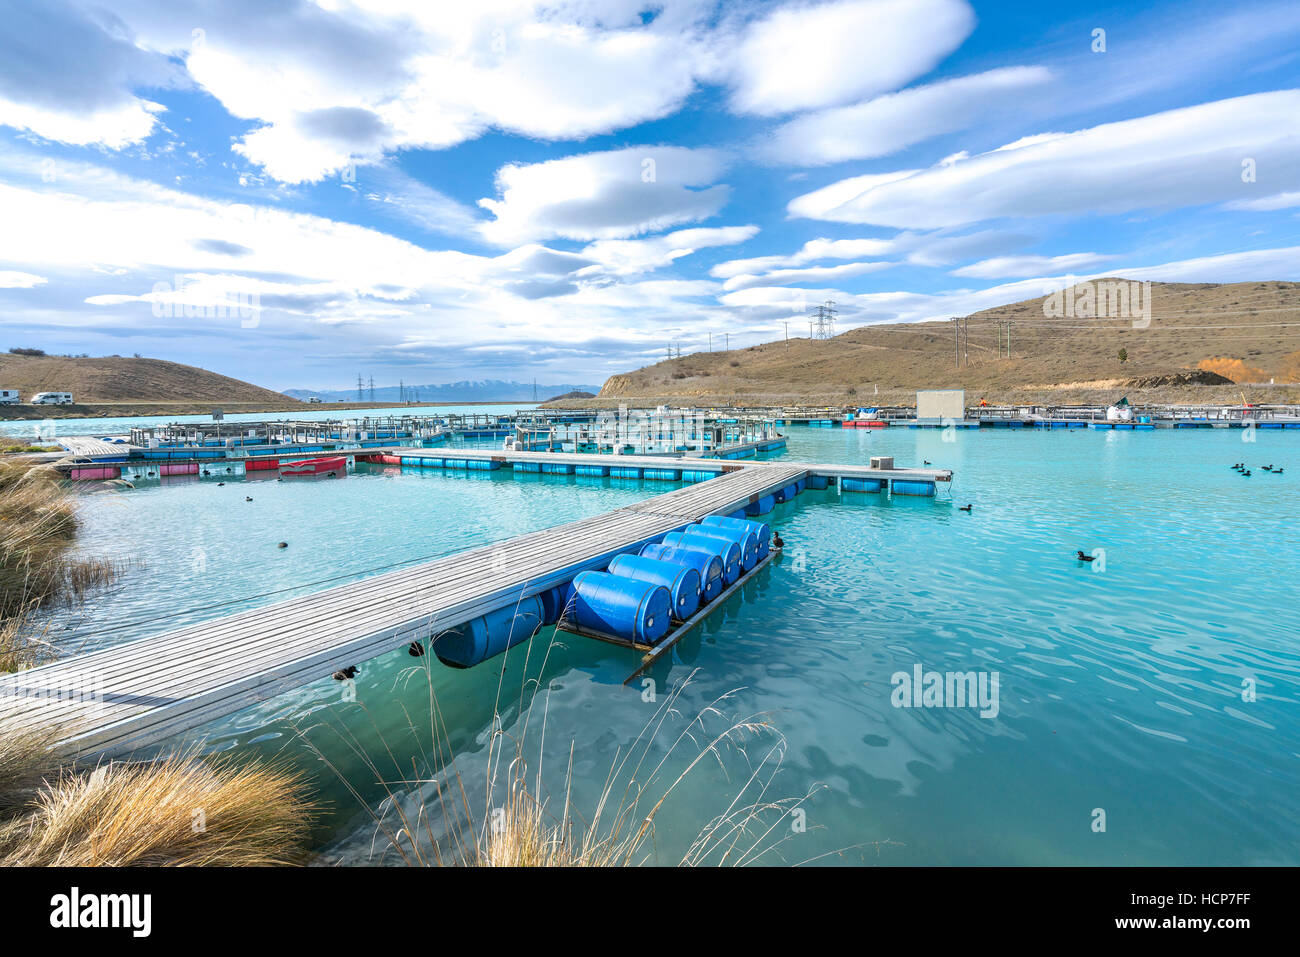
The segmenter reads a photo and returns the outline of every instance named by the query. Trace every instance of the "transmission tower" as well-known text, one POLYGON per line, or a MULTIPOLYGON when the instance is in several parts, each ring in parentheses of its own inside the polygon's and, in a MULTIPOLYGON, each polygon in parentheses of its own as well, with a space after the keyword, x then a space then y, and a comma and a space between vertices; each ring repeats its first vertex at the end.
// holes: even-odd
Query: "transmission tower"
POLYGON ((834 324, 837 313, 834 301, 828 300, 823 303, 809 309, 810 327, 812 338, 817 339, 831 339, 835 336, 834 324))
POLYGON ((375 400, 375 391, 373 375, 369 376, 369 401, 373 403, 375 400))
POLYGON ((363 388, 362 376, 358 373, 357 382, 357 401, 360 402, 364 401, 363 388))

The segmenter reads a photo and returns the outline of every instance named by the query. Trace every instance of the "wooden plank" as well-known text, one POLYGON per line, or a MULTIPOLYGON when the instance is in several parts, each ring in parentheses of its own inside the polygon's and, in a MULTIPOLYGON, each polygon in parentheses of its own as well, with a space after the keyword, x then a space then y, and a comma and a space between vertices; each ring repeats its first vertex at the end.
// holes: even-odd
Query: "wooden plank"
POLYGON ((0 719, 6 729, 37 722, 64 722, 71 733, 64 746, 84 754, 108 754, 150 743, 321 678, 337 669, 428 636, 436 622, 442 629, 566 581, 584 567, 603 567, 612 556, 713 512, 731 511, 805 474, 803 467, 789 465, 773 469, 742 469, 612 512, 282 602, 215 619, 0 679, 0 719), (106 693, 118 702, 47 701, 14 695, 24 688, 96 677, 104 681, 106 693))

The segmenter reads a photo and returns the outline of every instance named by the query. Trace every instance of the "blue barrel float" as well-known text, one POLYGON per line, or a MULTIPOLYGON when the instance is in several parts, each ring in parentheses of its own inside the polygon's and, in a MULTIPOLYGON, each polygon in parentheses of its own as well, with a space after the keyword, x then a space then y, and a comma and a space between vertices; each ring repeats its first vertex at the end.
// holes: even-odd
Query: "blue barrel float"
POLYGON ((612 559, 607 569, 609 573, 652 583, 667 588, 671 599, 673 616, 681 620, 689 618, 699 607, 701 591, 700 573, 693 568, 641 555, 621 554, 612 559))
POLYGON ((599 571, 583 571, 573 579, 573 598, 568 610, 568 619, 581 628, 641 644, 653 644, 663 637, 669 630, 672 600, 667 588, 650 582, 599 571))
POLYGON ((891 487, 893 494, 900 495, 925 496, 932 496, 936 494, 934 481, 902 480, 894 479, 891 487))
POLYGON ((800 484, 793 483, 777 491, 774 496, 776 503, 780 504, 790 502, 803 489, 800 484))
POLYGON ((701 605, 715 600, 724 588, 722 559, 710 550, 699 548, 677 547, 652 543, 642 547, 640 554, 647 557, 677 564, 694 569, 700 577, 701 585, 701 605))
POLYGON ((840 484, 843 492, 878 492, 885 490, 885 481, 878 479, 846 477, 842 478, 840 484))
POLYGON ((756 516, 766 514, 772 511, 776 503, 774 495, 767 495, 761 497, 756 501, 745 506, 744 512, 748 516, 756 516))
POLYGON ((702 519, 701 524, 707 526, 724 527, 748 530, 756 536, 758 556, 760 560, 770 553, 771 529, 766 523, 754 522, 744 519, 739 519, 728 516, 709 515, 702 519))
POLYGON ((748 528, 740 529, 731 527, 696 524, 689 527, 683 532, 690 536, 705 536, 735 543, 740 549, 740 564, 742 573, 751 570, 759 560, 759 548, 757 534, 748 528))
POLYGON ((447 630, 434 638, 433 651, 444 664, 459 668, 467 668, 486 660, 531 637, 543 624, 543 604, 537 596, 531 596, 447 630))
POLYGON ((723 581, 726 586, 733 584, 741 575, 741 549, 735 542, 721 537, 711 537, 704 535, 693 535, 686 532, 672 532, 664 536, 663 544, 675 547, 703 549, 716 556, 721 560, 723 567, 723 581))

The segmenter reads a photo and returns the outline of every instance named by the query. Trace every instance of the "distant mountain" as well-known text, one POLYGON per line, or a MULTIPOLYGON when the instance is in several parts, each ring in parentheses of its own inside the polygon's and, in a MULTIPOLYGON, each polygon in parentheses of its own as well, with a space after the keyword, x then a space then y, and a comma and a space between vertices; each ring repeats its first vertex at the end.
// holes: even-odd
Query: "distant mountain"
POLYGON ((1110 403, 1134 389, 1134 400, 1209 403, 1300 401, 1300 350, 1294 327, 1300 323, 1300 282, 1265 281, 1225 284, 1152 282, 1144 289, 1114 276, 1077 284, 1060 293, 1015 302, 971 314, 959 329, 953 320, 863 325, 822 341, 796 337, 728 351, 698 352, 610 377, 597 397, 607 406, 615 403, 868 405, 913 404, 917 389, 965 389, 968 405, 984 399, 993 404, 1110 403), (1095 319, 1094 305, 1106 315, 1127 315, 1131 318, 1095 319))
MULTIPOLYGON (((528 383, 498 380, 482 380, 435 384, 374 387, 373 401, 384 402, 418 401, 423 402, 521 402, 542 401, 559 393, 575 391, 598 392, 600 385, 578 384, 528 383)), ((289 389, 284 391, 284 395, 303 401, 315 396, 325 402, 350 402, 359 400, 358 389, 338 390, 289 389)), ((372 401, 372 393, 368 386, 361 390, 361 401, 372 401)))

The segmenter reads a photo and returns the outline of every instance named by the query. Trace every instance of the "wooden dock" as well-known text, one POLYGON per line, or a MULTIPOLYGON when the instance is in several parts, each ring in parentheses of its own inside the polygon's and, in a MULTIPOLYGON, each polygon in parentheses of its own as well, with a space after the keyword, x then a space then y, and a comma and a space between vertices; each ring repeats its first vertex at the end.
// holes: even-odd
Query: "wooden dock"
POLYGON ((765 463, 734 468, 721 476, 600 515, 308 595, 205 622, 0 678, 0 734, 33 725, 58 725, 65 736, 60 750, 85 759, 126 754, 326 676, 569 580, 580 570, 604 567, 611 558, 710 514, 731 512, 809 474, 806 466, 765 463))

